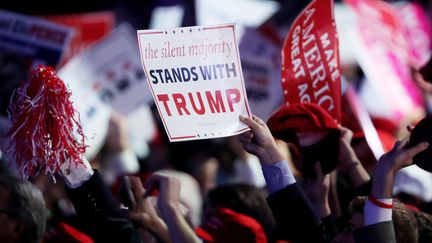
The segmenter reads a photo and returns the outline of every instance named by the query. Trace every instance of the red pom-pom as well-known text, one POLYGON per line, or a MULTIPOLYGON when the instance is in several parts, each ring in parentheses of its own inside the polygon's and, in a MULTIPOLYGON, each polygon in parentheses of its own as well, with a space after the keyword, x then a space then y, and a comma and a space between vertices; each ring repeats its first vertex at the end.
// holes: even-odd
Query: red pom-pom
POLYGON ((26 178, 35 176, 42 172, 48 175, 52 175, 59 171, 60 167, 66 160, 70 161, 72 166, 78 166, 82 161, 82 157, 85 152, 86 148, 78 114, 74 109, 70 100, 71 93, 67 88, 63 81, 57 76, 54 69, 50 67, 40 65, 32 73, 31 79, 27 82, 23 82, 16 92, 10 105, 11 119, 13 125, 9 133, 11 140, 11 144, 8 151, 12 153, 23 177, 26 178))

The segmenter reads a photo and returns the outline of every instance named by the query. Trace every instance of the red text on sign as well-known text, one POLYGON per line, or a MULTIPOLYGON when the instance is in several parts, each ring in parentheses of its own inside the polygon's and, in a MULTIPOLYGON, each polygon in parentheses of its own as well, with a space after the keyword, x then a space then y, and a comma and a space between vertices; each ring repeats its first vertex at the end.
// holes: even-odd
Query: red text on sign
POLYGON ((165 110, 168 116, 172 116, 172 112, 170 107, 174 106, 177 114, 181 116, 194 114, 199 115, 203 115, 207 112, 214 113, 219 113, 234 112, 236 104, 240 103, 242 98, 239 90, 235 88, 231 88, 223 91, 222 90, 200 92, 188 92, 186 97, 183 93, 163 94, 157 94, 157 101, 162 103, 165 110))

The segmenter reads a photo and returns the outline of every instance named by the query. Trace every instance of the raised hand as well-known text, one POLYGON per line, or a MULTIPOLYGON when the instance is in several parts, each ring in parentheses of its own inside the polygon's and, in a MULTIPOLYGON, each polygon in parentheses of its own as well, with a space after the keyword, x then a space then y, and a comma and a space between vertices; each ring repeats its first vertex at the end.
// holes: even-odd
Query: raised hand
POLYGON ((354 150, 351 146, 351 142, 353 135, 352 131, 344 127, 340 126, 339 127, 341 133, 340 137, 339 150, 339 162, 338 171, 348 176, 355 187, 358 187, 370 181, 370 177, 364 168, 357 156, 354 150))
POLYGON ((146 191, 145 196, 146 196, 156 189, 159 191, 158 200, 157 204, 162 218, 168 227, 170 237, 173 243, 196 243, 201 242, 187 222, 181 213, 180 206, 180 188, 181 190, 180 181, 176 178, 159 174, 153 174, 146 183, 146 191))
POLYGON ((152 197, 144 197, 145 191, 140 179, 137 177, 133 177, 129 176, 128 179, 130 183, 134 198, 135 203, 132 207, 128 214, 129 218, 136 223, 142 228, 148 230, 160 240, 166 243, 171 242, 169 236, 168 230, 166 225, 163 220, 159 216, 155 208, 156 204, 156 198, 152 197))
POLYGON ((414 156, 423 151, 430 145, 426 142, 422 142, 410 148, 405 148, 409 140, 407 139, 396 142, 396 143, 392 150, 383 155, 379 160, 377 164, 374 176, 374 180, 372 190, 372 195, 378 198, 390 198, 392 195, 392 191, 395 174, 402 168, 412 164, 412 160, 414 156))
POLYGON ((252 114, 252 118, 240 116, 240 121, 247 125, 252 130, 242 133, 239 137, 240 141, 244 149, 248 152, 255 155, 259 158, 262 165, 270 165, 283 160, 283 156, 278 149, 277 145, 269 129, 264 121, 252 114))
POLYGON ((146 197, 154 190, 159 190, 158 201, 158 207, 163 217, 165 213, 169 210, 179 210, 180 206, 180 181, 176 178, 159 174, 153 174, 148 180, 145 185, 146 189, 146 197))
POLYGON ((306 181, 304 185, 305 192, 309 199, 317 215, 321 218, 323 218, 331 214, 328 197, 330 188, 330 174, 324 175, 322 171, 321 166, 318 161, 315 165, 315 172, 316 176, 314 179, 306 181))
POLYGON ((343 173, 348 173, 352 166, 356 166, 355 164, 359 163, 359 161, 356 155, 354 150, 351 146, 352 136, 353 138, 353 132, 347 128, 340 126, 339 127, 340 133, 339 154, 339 161, 340 161, 338 170, 343 173))

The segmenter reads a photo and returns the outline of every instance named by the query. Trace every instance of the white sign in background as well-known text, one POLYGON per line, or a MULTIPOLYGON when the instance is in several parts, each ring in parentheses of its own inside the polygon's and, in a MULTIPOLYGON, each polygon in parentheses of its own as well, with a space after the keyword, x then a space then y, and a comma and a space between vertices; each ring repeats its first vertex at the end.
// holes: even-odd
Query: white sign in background
POLYGON ((62 77, 65 80, 81 83, 84 87, 95 92, 104 103, 110 106, 113 110, 122 115, 127 115, 142 105, 151 101, 151 95, 147 85, 145 76, 142 70, 138 52, 138 48, 133 30, 127 25, 121 25, 115 29, 112 33, 99 42, 75 57, 70 61, 61 69, 62 77))
MULTIPOLYGON (((80 83, 73 81, 88 75, 84 72, 80 72, 73 74, 59 71, 58 75, 66 84, 72 93, 71 98, 74 109, 78 112, 83 133, 85 136, 85 144, 88 146, 86 150, 86 158, 90 160, 94 158, 100 150, 105 142, 105 138, 108 132, 109 118, 111 113, 111 109, 103 103, 100 100, 91 89, 88 89, 80 83)), ((80 139, 79 134, 76 134, 77 138, 80 139)))
POLYGON ((181 141, 203 139, 229 136, 238 134, 249 129, 248 127, 239 121, 239 115, 250 116, 249 107, 245 90, 238 47, 235 35, 235 26, 231 24, 212 26, 199 26, 160 30, 138 30, 138 37, 142 63, 156 104, 170 141, 181 141))
POLYGON ((240 47, 241 58, 246 87, 249 103, 252 113, 256 115, 265 121, 267 121, 274 111, 284 102, 281 83, 281 61, 280 48, 279 48, 256 29, 247 28, 241 40, 240 47))
MULTIPOLYGON (((79 113, 82 126, 88 147, 86 156, 90 159, 98 152, 104 143, 107 134, 109 118, 112 110, 126 117, 133 116, 142 108, 144 104, 152 100, 141 65, 138 52, 138 47, 134 33, 132 29, 126 25, 122 25, 98 43, 92 46, 73 58, 60 70, 58 74, 61 79, 66 82, 72 93, 72 99, 74 107, 79 113)), ((143 121, 146 127, 145 131, 151 133, 155 130, 154 125, 143 121)), ((132 134, 141 137, 143 129, 138 132, 132 134)))

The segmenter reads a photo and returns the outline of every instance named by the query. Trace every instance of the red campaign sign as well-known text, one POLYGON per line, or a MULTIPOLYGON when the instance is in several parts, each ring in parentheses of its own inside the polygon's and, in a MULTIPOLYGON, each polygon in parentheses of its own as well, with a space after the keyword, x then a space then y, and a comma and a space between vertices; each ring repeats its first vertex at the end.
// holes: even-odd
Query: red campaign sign
POLYGON ((338 41, 336 27, 333 12, 333 0, 315 0, 306 7, 295 20, 285 40, 282 55, 282 85, 284 92, 285 101, 288 105, 292 103, 308 102, 317 104, 329 112, 329 114, 339 121, 341 116, 341 94, 340 85, 341 79, 339 65, 339 60, 338 41))
POLYGON ((80 52, 95 43, 99 41, 104 37, 111 32, 115 25, 115 16, 113 12, 105 11, 107 12, 99 12, 76 14, 60 15, 44 16, 43 18, 56 23, 70 27, 74 28, 74 34, 70 43, 69 49, 64 54, 60 66, 62 66, 73 57, 80 52))

